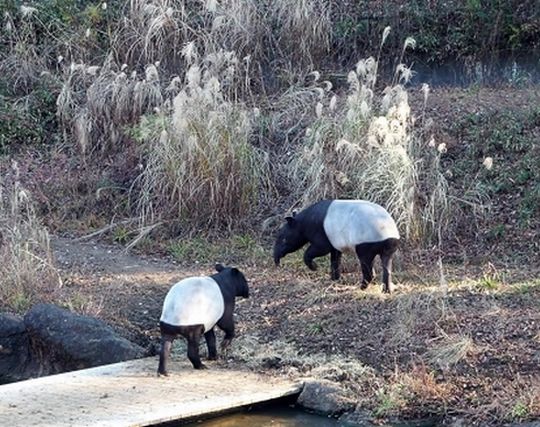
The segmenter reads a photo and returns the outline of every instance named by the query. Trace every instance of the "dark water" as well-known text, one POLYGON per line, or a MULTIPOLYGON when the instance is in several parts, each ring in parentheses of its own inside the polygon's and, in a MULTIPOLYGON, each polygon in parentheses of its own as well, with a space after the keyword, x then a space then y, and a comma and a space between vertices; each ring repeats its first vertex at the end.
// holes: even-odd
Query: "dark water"
POLYGON ((414 73, 411 85, 426 83, 433 87, 442 86, 452 86, 465 87, 473 85, 489 86, 499 84, 517 86, 517 87, 540 83, 540 56, 513 55, 490 61, 469 61, 463 60, 447 61, 443 64, 436 65, 424 63, 420 60, 413 61, 412 68, 414 73))
POLYGON ((246 412, 227 415, 208 420, 186 424, 183 426, 198 427, 295 427, 302 427, 306 426, 313 427, 341 427, 350 426, 349 424, 341 423, 337 420, 314 415, 285 406, 280 408, 263 409, 252 412, 246 412))
MULTIPOLYGON (((361 426, 358 424, 353 424, 342 422, 336 419, 316 415, 308 413, 287 405, 272 405, 268 407, 264 407, 251 411, 247 411, 226 415, 211 419, 183 424, 182 427, 342 427, 361 426)), ((432 420, 426 420, 409 423, 405 423, 380 425, 380 427, 432 427, 438 425, 432 420)), ((366 426, 372 426, 372 424, 366 424, 366 426)))

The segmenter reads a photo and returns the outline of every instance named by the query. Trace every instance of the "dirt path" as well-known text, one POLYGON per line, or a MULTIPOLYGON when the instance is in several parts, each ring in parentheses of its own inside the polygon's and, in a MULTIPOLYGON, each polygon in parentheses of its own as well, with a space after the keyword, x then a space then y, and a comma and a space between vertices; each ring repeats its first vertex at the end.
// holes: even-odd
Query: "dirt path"
MULTIPOLYGON (((325 364, 323 377, 339 381, 357 393, 363 405, 382 416, 419 417, 442 414, 463 416, 479 425, 540 418, 540 284, 538 271, 530 271, 526 278, 523 271, 505 271, 490 277, 482 267, 474 269, 461 267, 446 278, 450 283, 447 295, 440 288, 438 277, 429 274, 437 267, 427 262, 417 274, 402 267, 396 274, 397 291, 389 296, 382 294, 377 283, 364 292, 358 288, 359 272, 345 259, 346 270, 339 282, 329 281, 326 260, 320 260, 320 271, 311 272, 290 258, 282 268, 238 265, 250 282, 250 298, 239 302, 236 309, 237 337, 225 363, 241 363, 255 369, 279 373, 312 374, 321 364, 325 364), (362 373, 353 373, 356 365, 362 373)), ((117 246, 58 238, 53 241, 54 252, 65 283, 63 292, 74 310, 102 318, 128 339, 155 351, 158 347, 158 323, 163 299, 170 286, 184 276, 213 274, 212 265, 179 266, 170 260, 128 254, 117 246)))
POLYGON ((82 239, 73 239, 57 237, 52 240, 53 249, 58 265, 65 271, 77 271, 83 274, 99 276, 110 275, 126 275, 147 274, 152 275, 161 273, 165 274, 174 272, 177 268, 175 264, 161 258, 143 257, 135 255, 125 251, 122 246, 108 245, 100 242, 90 241, 82 239))
POLYGON ((52 245, 55 257, 64 282, 64 289, 75 310, 81 312, 99 317, 108 322, 127 338, 147 347, 157 340, 157 325, 164 296, 171 285, 182 278, 198 272, 181 270, 176 264, 166 259, 140 256, 125 252, 121 246, 109 245, 100 242, 59 238, 53 238, 52 245))

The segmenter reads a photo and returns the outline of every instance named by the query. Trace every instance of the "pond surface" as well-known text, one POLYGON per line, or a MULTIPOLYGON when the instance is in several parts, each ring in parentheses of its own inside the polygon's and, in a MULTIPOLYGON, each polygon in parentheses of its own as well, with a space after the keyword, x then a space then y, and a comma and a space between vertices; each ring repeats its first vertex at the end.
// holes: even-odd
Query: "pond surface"
POLYGON ((327 426, 332 427, 341 427, 350 426, 350 424, 340 423, 338 420, 315 415, 300 411, 296 409, 286 406, 278 408, 265 408, 250 412, 244 412, 221 416, 217 418, 185 424, 184 427, 263 427, 323 427, 327 426))
MULTIPOLYGON (((183 424, 182 427, 284 427, 351 427, 353 424, 338 421, 338 420, 308 413, 289 406, 284 405, 258 409, 251 412, 244 411, 240 413, 236 413, 202 421, 198 421, 187 424, 183 424)), ((436 424, 430 423, 402 423, 390 425, 382 425, 379 427, 410 427, 422 425, 424 427, 436 424)))
POLYGON ((489 85, 506 84, 518 86, 540 83, 540 58, 525 54, 519 55, 507 55, 488 62, 475 61, 469 62, 463 60, 447 61, 442 64, 428 64, 418 60, 412 62, 413 76, 411 84, 415 85, 426 83, 433 87, 441 86, 460 87, 466 87, 472 85, 489 85))

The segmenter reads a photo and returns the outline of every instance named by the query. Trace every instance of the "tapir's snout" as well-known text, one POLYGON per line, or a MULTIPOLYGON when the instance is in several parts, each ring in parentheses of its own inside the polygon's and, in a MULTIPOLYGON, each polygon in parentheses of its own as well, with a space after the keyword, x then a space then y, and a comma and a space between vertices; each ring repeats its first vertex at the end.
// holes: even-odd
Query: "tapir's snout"
POLYGON ((280 266, 280 259, 283 258, 279 255, 278 251, 274 251, 274 261, 276 266, 280 266))

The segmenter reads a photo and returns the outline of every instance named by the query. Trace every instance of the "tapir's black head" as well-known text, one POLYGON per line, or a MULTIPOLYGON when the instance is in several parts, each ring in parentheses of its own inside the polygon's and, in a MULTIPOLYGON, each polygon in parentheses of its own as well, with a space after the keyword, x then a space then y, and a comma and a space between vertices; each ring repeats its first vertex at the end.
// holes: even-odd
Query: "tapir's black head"
POLYGON ((286 223, 279 231, 274 245, 274 249, 273 253, 275 264, 279 265, 281 258, 290 253, 294 252, 299 249, 307 243, 307 239, 305 237, 300 223, 294 214, 292 215, 294 216, 286 217, 286 223))
POLYGON ((216 264, 215 268, 221 275, 225 275, 227 279, 227 283, 234 288, 235 296, 240 296, 245 298, 249 298, 249 289, 247 281, 243 273, 236 268, 232 267, 226 267, 221 264, 216 264))

